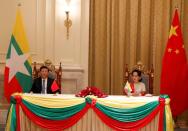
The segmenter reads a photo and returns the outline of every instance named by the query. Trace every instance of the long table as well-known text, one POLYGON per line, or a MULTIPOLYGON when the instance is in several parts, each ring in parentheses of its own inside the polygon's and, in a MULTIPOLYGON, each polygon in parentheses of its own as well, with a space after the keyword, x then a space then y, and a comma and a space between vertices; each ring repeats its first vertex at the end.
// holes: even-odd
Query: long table
POLYGON ((170 99, 165 96, 158 97, 160 96, 145 97, 141 96, 140 97, 114 96, 109 96, 105 98, 98 98, 94 96, 89 96, 86 98, 78 98, 71 94, 69 95, 51 95, 29 94, 14 94, 11 99, 11 103, 8 117, 7 121, 6 130, 36 131, 51 130, 81 131, 100 131, 123 130, 128 130, 153 131, 164 130, 171 131, 173 130, 172 117, 169 105, 170 99))

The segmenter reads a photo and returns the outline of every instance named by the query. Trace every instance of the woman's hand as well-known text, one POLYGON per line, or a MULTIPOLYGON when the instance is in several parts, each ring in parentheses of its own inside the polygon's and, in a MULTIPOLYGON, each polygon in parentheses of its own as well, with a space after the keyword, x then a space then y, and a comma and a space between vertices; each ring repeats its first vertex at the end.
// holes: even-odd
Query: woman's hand
POLYGON ((141 96, 143 96, 147 93, 145 91, 141 91, 141 96))
POLYGON ((124 88, 125 93, 127 94, 128 93, 128 89, 126 88, 124 88))
POLYGON ((125 95, 130 96, 133 94, 127 90, 129 89, 125 88, 124 89, 125 95))

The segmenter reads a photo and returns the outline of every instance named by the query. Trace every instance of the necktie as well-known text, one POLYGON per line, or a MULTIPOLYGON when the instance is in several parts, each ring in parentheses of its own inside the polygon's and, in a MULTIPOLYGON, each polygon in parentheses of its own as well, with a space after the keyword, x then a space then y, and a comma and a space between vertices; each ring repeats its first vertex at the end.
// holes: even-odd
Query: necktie
POLYGON ((45 80, 43 78, 42 83, 42 92, 40 93, 45 94, 45 80))

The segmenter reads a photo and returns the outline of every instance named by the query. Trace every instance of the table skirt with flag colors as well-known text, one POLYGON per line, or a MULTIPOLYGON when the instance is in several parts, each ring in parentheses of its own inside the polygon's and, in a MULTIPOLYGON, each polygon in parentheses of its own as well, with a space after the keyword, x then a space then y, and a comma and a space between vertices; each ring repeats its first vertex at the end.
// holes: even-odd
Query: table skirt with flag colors
POLYGON ((167 95, 148 97, 138 97, 116 96, 109 96, 105 98, 97 98, 93 96, 89 96, 85 98, 76 97, 73 95, 47 95, 25 94, 14 94, 11 98, 11 103, 7 119, 6 131, 19 131, 34 130, 32 131, 41 130, 63 130, 98 131, 113 130, 126 131, 131 130, 135 131, 139 130, 146 131, 144 130, 153 131, 173 131, 173 124, 171 112, 169 104, 170 100, 167 95))

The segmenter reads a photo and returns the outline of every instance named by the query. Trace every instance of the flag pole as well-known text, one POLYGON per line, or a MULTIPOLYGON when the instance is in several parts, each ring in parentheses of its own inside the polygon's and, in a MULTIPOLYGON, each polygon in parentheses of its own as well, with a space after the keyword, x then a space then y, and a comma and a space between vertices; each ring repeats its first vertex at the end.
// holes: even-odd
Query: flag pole
POLYGON ((175 8, 178 9, 178 5, 176 5, 175 8))
MULTIPOLYGON (((173 117, 174 121, 174 127, 176 128, 180 128, 177 122, 178 120, 178 116, 175 116, 173 117)), ((178 12, 179 9, 177 4, 175 7, 175 11, 176 9, 178 12)))

